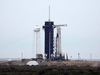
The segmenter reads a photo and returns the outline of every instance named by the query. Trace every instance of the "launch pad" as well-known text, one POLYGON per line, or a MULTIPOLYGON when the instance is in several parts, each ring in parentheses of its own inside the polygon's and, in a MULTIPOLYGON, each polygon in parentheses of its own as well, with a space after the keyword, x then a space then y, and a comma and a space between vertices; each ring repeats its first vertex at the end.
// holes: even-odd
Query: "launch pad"
MULTIPOLYGON (((45 42, 44 46, 45 44, 44 49, 44 55, 45 59, 46 59, 49 60, 47 59, 52 60, 60 60, 58 59, 62 60, 65 59, 65 55, 62 55, 61 44, 61 28, 59 27, 63 26, 67 26, 67 24, 60 25, 62 24, 58 25, 56 25, 55 26, 54 21, 50 21, 50 6, 49 9, 49 17, 48 21, 45 21, 45 23, 43 27, 42 27, 44 30, 45 34, 44 38, 45 36, 44 40, 45 38, 44 44, 45 42), (54 29, 57 29, 56 37, 54 37, 54 29)), ((40 43, 39 39, 38 35, 39 37, 40 28, 37 24, 34 28, 34 31, 36 35, 35 40, 36 38, 35 42, 36 44, 34 46, 36 50, 36 59, 43 59, 43 55, 40 53, 39 48, 39 43, 40 43)))

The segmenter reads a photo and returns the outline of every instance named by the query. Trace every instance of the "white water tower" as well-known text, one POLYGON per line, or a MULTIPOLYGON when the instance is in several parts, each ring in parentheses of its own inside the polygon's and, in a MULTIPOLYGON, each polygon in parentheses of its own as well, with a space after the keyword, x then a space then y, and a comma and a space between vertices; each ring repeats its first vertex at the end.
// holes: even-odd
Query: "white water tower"
POLYGON ((36 59, 38 56, 37 55, 41 53, 39 53, 40 51, 40 28, 37 24, 34 28, 34 48, 36 52, 36 59))

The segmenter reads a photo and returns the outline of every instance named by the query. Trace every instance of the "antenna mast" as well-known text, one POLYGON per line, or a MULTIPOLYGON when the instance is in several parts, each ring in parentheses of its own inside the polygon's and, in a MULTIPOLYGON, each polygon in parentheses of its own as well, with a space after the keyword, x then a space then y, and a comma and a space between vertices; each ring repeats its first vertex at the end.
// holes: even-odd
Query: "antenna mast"
POLYGON ((48 19, 50 22, 50 5, 49 8, 49 19, 48 19))

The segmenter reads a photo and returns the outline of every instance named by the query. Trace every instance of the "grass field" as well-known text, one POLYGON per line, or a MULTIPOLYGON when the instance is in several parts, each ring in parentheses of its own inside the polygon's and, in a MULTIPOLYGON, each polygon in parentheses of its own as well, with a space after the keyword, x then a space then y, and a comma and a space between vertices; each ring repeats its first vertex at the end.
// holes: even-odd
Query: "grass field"
POLYGON ((0 66, 0 75, 100 75, 100 67, 89 67, 87 66, 88 67, 84 67, 70 66, 58 66, 60 67, 52 66, 0 66))

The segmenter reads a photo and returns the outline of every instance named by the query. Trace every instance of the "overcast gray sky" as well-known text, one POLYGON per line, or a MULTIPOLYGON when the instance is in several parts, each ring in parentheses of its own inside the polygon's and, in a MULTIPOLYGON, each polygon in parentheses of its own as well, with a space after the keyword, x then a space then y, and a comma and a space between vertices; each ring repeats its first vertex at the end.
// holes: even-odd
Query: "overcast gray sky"
POLYGON ((92 54, 92 58, 95 59, 100 59, 100 17, 100 0, 0 0, 0 58, 20 58, 22 52, 24 58, 30 58, 35 57, 35 52, 33 49, 33 29, 35 25, 39 25, 41 29, 41 51, 43 54, 44 50, 44 32, 42 29, 42 27, 44 24, 48 19, 48 8, 50 5, 51 11, 50 18, 52 22, 53 20, 55 25, 62 24, 66 24, 69 26, 65 27, 61 27, 61 32, 62 52, 64 53, 68 53, 69 58, 71 55, 73 59, 77 59, 78 57, 78 53, 80 53, 82 59, 90 59, 90 54, 92 54))

